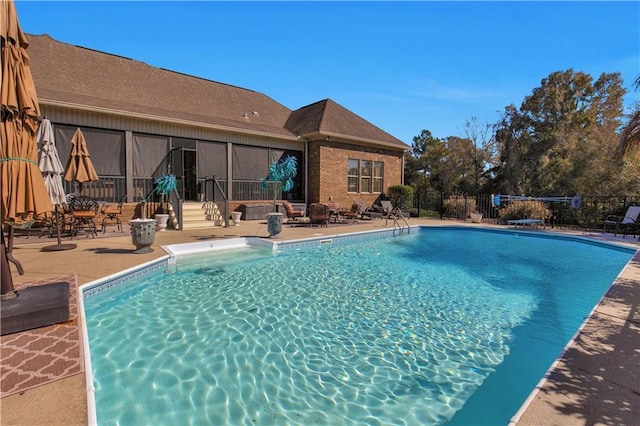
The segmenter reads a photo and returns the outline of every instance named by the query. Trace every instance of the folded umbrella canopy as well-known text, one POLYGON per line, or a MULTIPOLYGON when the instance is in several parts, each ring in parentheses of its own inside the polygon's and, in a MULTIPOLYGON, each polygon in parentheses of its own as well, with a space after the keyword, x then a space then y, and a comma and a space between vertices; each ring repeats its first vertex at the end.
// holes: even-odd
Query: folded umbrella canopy
POLYGON ((2 223, 21 223, 32 219, 36 215, 53 210, 37 161, 36 129, 39 116, 39 107, 35 87, 29 67, 29 58, 26 52, 28 42, 18 23, 13 1, 1 1, 0 6, 2 10, 2 26, 5 31, 1 36, 2 50, 2 71, 1 104, 2 123, 0 131, 1 140, 0 147, 0 163, 2 183, 1 193, 2 223))
POLYGON ((64 169, 61 163, 55 142, 54 132, 50 121, 45 117, 40 122, 38 129, 37 139, 40 147, 39 166, 50 198, 55 207, 54 224, 57 236, 57 245, 43 247, 42 251, 54 251, 69 250, 78 246, 74 244, 62 244, 60 230, 60 217, 58 211, 58 206, 66 204, 66 196, 62 180, 62 176, 64 169))
MULTIPOLYGON (((18 225, 33 220, 34 216, 53 210, 53 206, 49 197, 37 162, 36 123, 39 117, 39 107, 35 87, 29 66, 29 57, 26 52, 29 42, 19 26, 14 1, 0 1, 0 29, 1 55, 2 59, 0 104, 1 108, 0 149, 0 169, 1 189, 0 218, 3 225, 18 225)), ((14 291, 6 256, 3 252, 2 260, 2 296, 14 291)), ((5 251, 3 236, 2 241, 2 251, 5 251)))
POLYGON ((64 180, 71 182, 75 181, 81 184, 79 191, 81 194, 83 190, 83 183, 87 182, 98 181, 99 179, 89 154, 85 138, 79 127, 78 127, 71 140, 72 148, 67 164, 64 176, 64 180))
POLYGON ((39 125, 37 139, 40 147, 39 166, 52 204, 57 205, 61 205, 66 204, 66 196, 62 181, 62 176, 64 169, 61 163, 55 142, 54 134, 50 120, 43 118, 39 125))

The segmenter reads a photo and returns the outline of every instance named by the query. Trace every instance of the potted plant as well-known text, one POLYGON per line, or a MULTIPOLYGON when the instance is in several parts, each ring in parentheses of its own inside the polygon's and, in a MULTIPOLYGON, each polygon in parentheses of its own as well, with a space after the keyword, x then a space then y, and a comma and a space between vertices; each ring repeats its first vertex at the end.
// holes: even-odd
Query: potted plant
POLYGON ((158 227, 160 231, 166 230, 169 217, 168 211, 169 211, 166 201, 166 196, 172 191, 176 189, 177 184, 175 175, 171 174, 164 174, 155 180, 156 187, 151 193, 155 192, 160 195, 161 199, 160 209, 161 213, 158 213, 154 216, 158 223, 158 227))
MULTIPOLYGON (((282 192, 287 192, 292 190, 294 185, 293 179, 297 174, 297 161, 295 157, 288 156, 279 162, 274 162, 270 165, 267 177, 261 180, 261 185, 263 189, 271 189, 273 193, 274 203, 274 212, 276 203, 277 189, 280 188, 282 192)), ((267 214, 268 233, 271 238, 277 238, 282 230, 283 218, 283 213, 275 212, 267 214)))

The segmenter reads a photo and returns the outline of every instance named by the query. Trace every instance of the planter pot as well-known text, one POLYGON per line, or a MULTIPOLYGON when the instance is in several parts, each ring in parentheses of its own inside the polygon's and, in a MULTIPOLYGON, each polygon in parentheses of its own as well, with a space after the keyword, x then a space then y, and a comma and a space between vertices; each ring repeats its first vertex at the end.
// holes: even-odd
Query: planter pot
POLYGON ((283 217, 284 217, 282 213, 267 213, 267 220, 269 236, 271 238, 278 238, 282 230, 283 222, 283 217))
POLYGON ((472 223, 481 223, 482 219, 482 213, 471 213, 470 215, 472 223))
POLYGON ((129 222, 131 229, 132 243, 135 245, 136 249, 133 253, 140 254, 153 252, 153 248, 151 246, 155 240, 156 219, 134 219, 129 222))
POLYGON ((231 212, 232 219, 234 223, 235 226, 238 226, 240 223, 242 212, 231 212))
POLYGON ((157 221, 158 231, 165 231, 167 227, 168 223, 169 215, 167 214, 157 214, 154 216, 157 221))

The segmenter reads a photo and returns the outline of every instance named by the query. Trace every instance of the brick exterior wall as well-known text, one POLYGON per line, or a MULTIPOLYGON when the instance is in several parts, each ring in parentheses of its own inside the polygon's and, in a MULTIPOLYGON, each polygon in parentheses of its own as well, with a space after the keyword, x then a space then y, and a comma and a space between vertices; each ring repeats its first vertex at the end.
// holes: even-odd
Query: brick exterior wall
POLYGON ((383 193, 387 193, 390 186, 402 184, 403 152, 343 143, 334 141, 318 140, 309 142, 308 160, 309 164, 309 185, 308 189, 309 203, 318 202, 328 202, 330 197, 342 207, 349 209, 355 199, 364 199, 369 206, 380 197, 380 193, 347 193, 347 175, 348 159, 379 161, 384 163, 383 193))

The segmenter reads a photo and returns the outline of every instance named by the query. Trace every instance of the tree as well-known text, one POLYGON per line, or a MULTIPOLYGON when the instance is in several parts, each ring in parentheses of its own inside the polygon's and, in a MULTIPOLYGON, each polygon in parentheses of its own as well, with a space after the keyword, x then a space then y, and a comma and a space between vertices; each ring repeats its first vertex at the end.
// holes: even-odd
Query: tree
POLYGON ((465 122, 464 126, 466 139, 471 142, 468 152, 471 162, 472 168, 473 192, 477 194, 490 183, 493 175, 497 154, 495 139, 493 131, 494 125, 487 123, 480 123, 477 117, 474 116, 465 122))
POLYGON ((612 190, 610 183, 617 166, 610 157, 617 145, 616 129, 620 126, 620 118, 622 114, 622 98, 625 92, 619 73, 603 73, 594 83, 588 74, 571 70, 553 72, 525 99, 519 109, 512 105, 507 107, 497 127, 496 138, 500 148, 500 156, 498 181, 502 192, 532 195, 565 195, 577 193, 604 194, 612 190))
POLYGON ((445 157, 446 147, 443 140, 435 138, 429 130, 422 130, 421 134, 413 138, 412 149, 405 164, 405 182, 412 185, 416 188, 426 186, 439 191, 444 190, 443 180, 446 169, 443 159, 445 157))
MULTIPOLYGON (((623 129, 621 134, 619 147, 617 153, 621 157, 622 157, 629 153, 634 149, 640 149, 640 103, 636 103, 634 110, 630 116, 629 120, 623 129)), ((635 90, 640 90, 640 76, 638 76, 634 83, 635 90)))
POLYGON ((416 189, 449 193, 459 192, 466 193, 478 193, 481 187, 487 186, 493 167, 492 162, 496 156, 494 140, 492 132, 492 124, 480 124, 477 118, 473 117, 465 123, 467 137, 450 136, 445 139, 434 138, 429 130, 423 130, 420 135, 413 138, 413 148, 405 163, 405 182, 412 184, 416 189))

